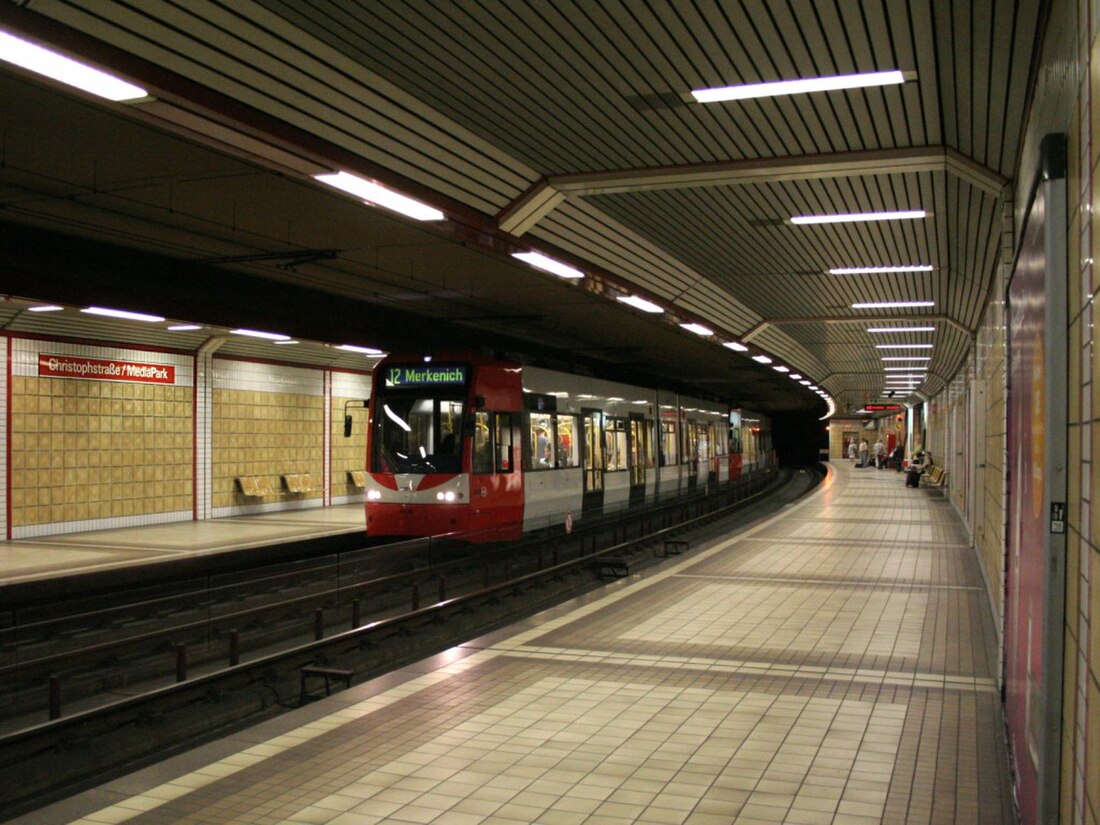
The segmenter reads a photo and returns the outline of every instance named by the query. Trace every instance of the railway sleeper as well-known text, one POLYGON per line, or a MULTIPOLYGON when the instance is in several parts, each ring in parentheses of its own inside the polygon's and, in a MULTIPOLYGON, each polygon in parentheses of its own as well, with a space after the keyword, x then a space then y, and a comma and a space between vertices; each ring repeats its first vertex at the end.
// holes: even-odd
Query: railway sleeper
POLYGON ((595 560, 591 565, 601 579, 612 579, 625 577, 630 575, 629 564, 629 558, 622 556, 607 556, 595 560))

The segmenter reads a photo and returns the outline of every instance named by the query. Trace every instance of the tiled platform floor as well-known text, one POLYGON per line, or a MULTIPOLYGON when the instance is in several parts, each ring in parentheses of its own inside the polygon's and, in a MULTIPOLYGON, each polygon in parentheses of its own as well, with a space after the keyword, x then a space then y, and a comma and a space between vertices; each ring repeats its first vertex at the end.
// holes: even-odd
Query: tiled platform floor
POLYGON ((722 824, 1013 823, 995 674, 993 628, 980 578, 956 515, 937 493, 906 489, 899 473, 852 469, 845 462, 821 491, 781 515, 637 578, 435 658, 24 819, 24 823, 278 823, 304 825, 543 823, 547 825, 722 824))
POLYGON ((365 517, 362 503, 294 510, 200 521, 186 521, 0 542, 0 585, 61 575, 69 575, 198 555, 205 555, 353 532, 365 532, 365 517))

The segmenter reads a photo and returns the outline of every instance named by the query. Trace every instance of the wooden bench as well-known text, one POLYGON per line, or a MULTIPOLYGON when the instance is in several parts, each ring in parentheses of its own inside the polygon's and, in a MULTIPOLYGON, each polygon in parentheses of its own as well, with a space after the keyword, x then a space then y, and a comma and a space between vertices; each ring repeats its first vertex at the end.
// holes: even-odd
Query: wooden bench
POLYGON ((629 564, 628 560, 622 557, 613 557, 609 556, 599 558, 594 561, 592 565, 601 579, 610 578, 621 578, 629 575, 629 564))
POLYGON ((307 666, 300 669, 300 685, 299 706, 303 706, 311 694, 307 690, 307 680, 311 678, 323 678, 326 696, 331 695, 331 682, 335 680, 344 682, 344 688, 350 688, 354 671, 320 666, 307 666))
POLYGON ((364 470, 349 470, 348 475, 350 479, 350 484, 355 487, 361 489, 366 488, 367 478, 367 472, 364 470))
POLYGON ((946 486, 947 473, 939 466, 933 466, 930 471, 922 475, 921 480, 926 486, 935 487, 941 487, 946 486))
POLYGON ((243 476, 235 478, 241 493, 247 497, 254 497, 258 498, 270 495, 274 492, 271 488, 266 477, 262 476, 243 476))
POLYGON ((311 473, 301 473, 299 474, 283 474, 282 478, 286 487, 287 491, 293 494, 304 494, 317 491, 311 473))
POLYGON ((664 542, 662 555, 666 557, 670 555, 678 555, 688 550, 690 546, 689 540, 685 539, 666 539, 664 542))

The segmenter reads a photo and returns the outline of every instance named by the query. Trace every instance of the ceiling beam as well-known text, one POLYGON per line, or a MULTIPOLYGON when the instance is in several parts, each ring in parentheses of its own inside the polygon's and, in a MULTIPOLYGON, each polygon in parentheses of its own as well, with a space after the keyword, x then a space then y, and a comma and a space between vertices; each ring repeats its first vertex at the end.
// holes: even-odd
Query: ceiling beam
POLYGON ((939 322, 944 323, 969 336, 973 336, 975 332, 956 320, 946 315, 929 315, 888 317, 880 316, 803 316, 768 318, 762 320, 742 336, 742 340, 747 340, 751 336, 757 335, 770 324, 776 326, 820 323, 831 324, 880 324, 926 322, 939 322))
POLYGON ((946 172, 995 197, 1001 197, 1008 180, 949 146, 926 146, 909 148, 794 156, 555 175, 536 182, 497 216, 500 228, 514 235, 524 234, 567 198, 669 189, 773 183, 787 181, 920 172, 946 172))

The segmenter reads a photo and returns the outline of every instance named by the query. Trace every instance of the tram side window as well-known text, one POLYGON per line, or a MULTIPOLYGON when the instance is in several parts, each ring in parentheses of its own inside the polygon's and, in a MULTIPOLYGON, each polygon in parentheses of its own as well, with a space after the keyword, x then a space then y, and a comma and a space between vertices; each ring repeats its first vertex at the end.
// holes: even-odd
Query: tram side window
POLYGON ((554 416, 550 414, 536 413, 531 413, 529 419, 529 438, 530 453, 528 469, 535 470, 552 468, 555 466, 554 439, 554 416))
POLYGON ((605 466, 607 471, 627 470, 628 466, 627 435, 627 420, 620 418, 609 418, 606 423, 605 432, 605 466))
POLYGON ((678 443, 675 423, 670 421, 662 421, 660 424, 660 460, 662 466, 671 466, 678 463, 678 443))
POLYGON ((477 474, 487 474, 492 473, 494 464, 493 459, 493 441, 490 426, 490 413, 478 411, 474 415, 473 449, 472 462, 472 473, 477 474))
POLYGON ((511 413, 497 413, 495 417, 495 437, 494 441, 496 453, 495 460, 495 468, 497 473, 511 473, 513 469, 514 451, 512 421, 511 413))
POLYGON ((651 420, 646 420, 644 424, 645 440, 644 454, 645 466, 651 468, 655 466, 656 462, 656 454, 655 456, 656 445, 654 435, 654 422, 651 420))
POLYGON ((560 414, 556 416, 556 451, 557 467, 562 468, 579 466, 579 443, 576 437, 577 426, 575 416, 560 414))

